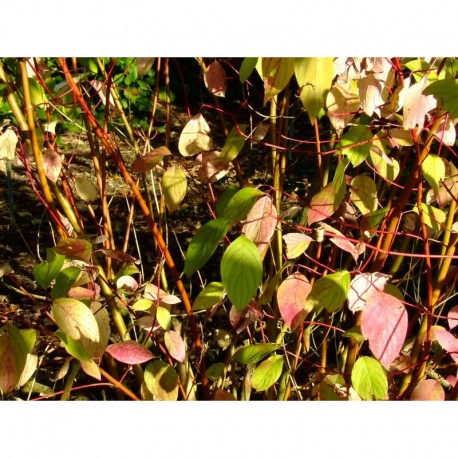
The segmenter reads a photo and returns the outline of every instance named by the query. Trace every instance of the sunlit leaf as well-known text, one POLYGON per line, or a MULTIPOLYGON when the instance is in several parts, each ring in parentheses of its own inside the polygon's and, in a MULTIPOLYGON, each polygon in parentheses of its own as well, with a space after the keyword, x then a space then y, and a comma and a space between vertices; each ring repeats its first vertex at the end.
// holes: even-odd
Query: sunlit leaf
POLYGON ((338 207, 345 197, 346 193, 346 181, 345 170, 349 162, 348 158, 344 157, 338 164, 333 178, 332 182, 335 192, 335 206, 338 207))
POLYGON ((48 148, 42 157, 44 170, 47 177, 51 182, 56 183, 59 177, 62 166, 62 160, 60 154, 56 153, 52 148, 48 148))
POLYGON ((60 331, 56 331, 55 333, 57 337, 61 340, 64 347, 68 354, 81 361, 90 361, 91 359, 88 353, 79 341, 71 337, 64 332, 60 331))
POLYGON ((252 380, 251 379, 252 386, 257 392, 266 390, 274 384, 275 384, 280 377, 283 367, 283 356, 279 355, 274 355, 264 361, 254 370, 252 380))
POLYGON ((225 209, 223 214, 224 218, 228 219, 233 222, 238 222, 244 220, 249 212, 252 208, 259 197, 264 195, 264 193, 258 189, 253 187, 245 187, 236 192, 231 198, 228 203, 225 209))
POLYGON ((441 181, 445 179, 445 164, 442 159, 438 156, 434 154, 429 154, 422 163, 422 169, 423 175, 426 180, 432 188, 436 195, 439 191, 439 185, 441 181))
POLYGON ((329 119, 334 128, 340 136, 347 125, 354 117, 357 113, 360 106, 360 101, 358 93, 356 80, 345 84, 334 85, 328 93, 326 99, 326 103, 329 119))
POLYGON ((178 147, 180 154, 186 157, 195 155, 203 151, 211 151, 213 148, 213 142, 210 136, 210 128, 207 123, 202 114, 199 113, 192 118, 186 125, 180 135, 178 147))
POLYGON ((334 184, 331 182, 326 185, 325 187, 312 197, 308 211, 308 224, 309 226, 316 222, 321 221, 331 216, 337 209, 340 203, 336 202, 336 194, 334 184))
POLYGON ((282 236, 286 246, 286 255, 287 259, 294 259, 304 253, 310 244, 314 239, 307 235, 300 233, 289 233, 282 236))
POLYGON ((226 162, 230 162, 236 158, 242 149, 246 141, 245 132, 248 126, 247 124, 240 124, 233 127, 230 132, 226 139, 222 149, 220 159, 226 162))
POLYGON ((217 151, 201 152, 196 158, 196 162, 200 163, 201 166, 198 172, 198 176, 203 183, 212 183, 217 181, 226 176, 229 171, 232 167, 232 164, 228 163, 221 158, 221 152, 217 151))
POLYGON ((376 359, 367 356, 363 356, 358 359, 354 365, 351 376, 352 386, 363 400, 383 400, 387 398, 388 388, 388 381, 386 373, 383 367, 376 359))
POLYGON ((437 130, 434 135, 439 141, 445 145, 450 146, 454 146, 456 141, 456 131, 455 126, 451 119, 443 118, 437 130))
POLYGON ((101 379, 101 373, 97 364, 92 360, 87 361, 83 360, 80 363, 82 369, 85 373, 91 377, 95 378, 95 379, 100 381, 101 379))
POLYGON ((235 194, 240 190, 239 186, 234 184, 229 184, 219 197, 218 199, 217 206, 217 214, 218 218, 223 216, 227 206, 230 201, 235 194))
POLYGON ((277 292, 277 301, 280 313, 283 319, 292 331, 301 324, 308 314, 313 308, 313 304, 306 305, 306 300, 312 288, 306 277, 302 274, 296 272, 287 277, 280 285, 277 292))
POLYGON ((15 153, 18 140, 17 136, 13 129, 9 128, 0 136, 0 160, 13 161, 15 157, 15 153))
POLYGON ((35 266, 33 270, 33 274, 34 278, 40 287, 44 289, 48 287, 52 280, 54 280, 62 268, 65 261, 65 256, 61 255, 56 255, 52 261, 53 262, 43 262, 35 266))
POLYGON ((252 57, 248 58, 244 58, 241 65, 239 75, 240 82, 243 83, 247 80, 255 68, 258 60, 258 58, 254 57, 255 58, 252 57))
POLYGON ((376 186, 374 180, 370 177, 366 175, 358 175, 352 179, 350 190, 350 198, 352 202, 360 211, 364 215, 376 210, 378 205, 377 192, 376 186))
POLYGON ((236 361, 241 364, 255 364, 265 358, 266 356, 280 347, 280 345, 273 343, 263 343, 261 344, 248 345, 240 348, 234 353, 233 358, 236 361))
POLYGON ((162 186, 164 195, 164 199, 168 210, 171 214, 178 208, 186 195, 187 187, 187 178, 185 172, 180 167, 176 167, 172 165, 164 172, 162 179, 162 186))
POLYGON ((156 318, 158 322, 164 330, 169 330, 171 326, 171 315, 169 311, 167 308, 158 306, 156 312, 156 318))
POLYGON ((430 92, 424 91, 428 80, 424 77, 420 82, 413 84, 408 90, 405 97, 403 112, 404 116, 403 123, 403 128, 406 129, 423 128, 425 120, 426 114, 430 112, 432 109, 436 108, 437 102, 433 95, 423 95, 430 92))
POLYGON ((129 340, 115 343, 107 346, 106 351, 108 353, 116 360, 126 364, 132 365, 137 364, 141 364, 154 358, 154 355, 147 349, 144 346, 137 342, 129 340))
POLYGON ((186 355, 186 351, 185 344, 181 336, 177 332, 170 330, 164 333, 164 342, 167 349, 172 357, 176 360, 182 363, 184 362, 186 355))
POLYGON ((173 367, 160 360, 156 360, 147 365, 144 372, 144 378, 147 389, 151 392, 155 400, 164 401, 175 401, 178 397, 178 376, 173 367))
POLYGON ((368 73, 365 77, 361 78, 357 81, 359 93, 359 97, 361 101, 361 107, 368 116, 372 116, 375 112, 379 114, 380 112, 380 108, 385 102, 382 96, 382 92, 385 85, 385 81, 381 80, 373 73, 368 73))
POLYGON ((305 307, 308 309, 318 308, 323 307, 330 312, 335 312, 341 308, 348 294, 350 285, 350 275, 348 271, 343 270, 322 277, 315 281, 311 290, 305 301, 305 307))
MULTIPOLYGON (((435 232, 437 232, 441 230, 444 223, 446 219, 446 215, 444 211, 438 208, 428 205, 427 205, 422 202, 421 205, 423 219, 425 224, 429 227, 435 232)), ((417 204, 413 209, 414 213, 420 214, 417 204)))
POLYGON ((361 324, 361 328, 364 336, 369 342, 369 347, 375 357, 381 362, 384 367, 388 369, 399 354, 403 346, 407 334, 408 320, 407 312, 402 302, 392 295, 382 292, 373 292, 368 300, 365 308, 362 313, 361 324))
POLYGON ((208 222, 199 229, 197 231, 191 241, 186 254, 184 270, 183 271, 188 277, 205 265, 215 251, 220 241, 225 237, 228 230, 232 223, 228 218, 218 218, 208 222))
POLYGON ((88 240, 82 239, 67 238, 60 241, 54 249, 54 251, 60 254, 64 255, 69 259, 73 259, 80 260, 87 263, 89 262, 92 252, 92 245, 88 240))
POLYGON ((374 140, 371 144, 369 157, 369 161, 383 179, 390 181, 394 181, 400 172, 400 166, 398 161, 388 155, 388 149, 386 145, 386 140, 382 138, 380 133, 374 136, 374 140))
POLYGON ((294 73, 294 60, 291 58, 262 58, 262 77, 264 84, 264 104, 282 91, 287 85, 294 73))
POLYGON ((95 342, 99 342, 100 336, 98 324, 92 311, 83 303, 77 300, 68 298, 58 298, 53 301, 52 314, 57 324, 61 330, 72 338, 77 340, 84 336, 90 340, 95 342))
POLYGON ((56 281, 51 291, 51 299, 55 300, 54 299, 66 297, 66 296, 70 289, 76 282, 81 272, 81 268, 74 266, 70 266, 61 270, 56 277, 56 281))
POLYGON ((217 304, 221 302, 224 292, 224 288, 221 282, 212 282, 207 285, 204 288, 198 295, 194 301, 192 308, 193 311, 204 310, 210 309, 217 304))
POLYGON ((358 166, 366 159, 369 154, 371 146, 370 140, 372 140, 373 136, 368 126, 362 125, 357 125, 351 127, 342 137, 339 143, 339 149, 342 155, 347 156, 353 166, 354 167, 358 166))
POLYGON ((221 263, 221 274, 222 282, 229 298, 234 305, 239 310, 243 310, 248 304, 253 297, 262 280, 262 260, 258 249, 254 243, 249 240, 243 234, 231 243, 224 253, 221 263))
POLYGON ((214 61, 208 66, 204 75, 204 81, 206 86, 210 93, 216 96, 221 97, 225 97, 225 93, 227 89, 227 82, 226 73, 222 65, 218 61, 214 61))
POLYGON ((166 146, 161 146, 148 153, 143 156, 138 158, 132 163, 131 167, 133 172, 142 173, 146 173, 153 169, 157 165, 162 161, 164 157, 171 155, 170 151, 166 146))
POLYGON ((27 355, 26 362, 25 366, 21 374, 20 378, 16 387, 17 390, 21 387, 30 380, 30 379, 35 372, 38 366, 38 357, 39 356, 28 353, 27 355))
POLYGON ((348 306, 351 311, 354 312, 362 310, 366 307, 366 303, 370 300, 371 295, 383 290, 390 277, 391 276, 377 272, 373 273, 367 273, 357 274, 350 283, 350 289, 348 293, 348 306))
POLYGON ((242 228, 242 232, 245 233, 246 237, 257 245, 263 259, 269 244, 275 232, 277 224, 277 212, 271 197, 269 195, 265 195, 256 201, 256 202, 246 217, 246 222, 242 228))
POLYGON ((99 302, 91 302, 91 310, 93 313, 99 329, 99 341, 95 342, 82 335, 80 339, 81 344, 91 358, 101 358, 103 355, 108 344, 111 333, 110 320, 109 314, 107 308, 105 307, 99 302))
POLYGON ((454 79, 446 79, 437 81, 432 83, 422 91, 427 96, 434 96, 436 100, 439 100, 445 110, 449 112, 451 118, 454 119, 458 118, 458 80, 454 79))
POLYGON ((458 341, 456 337, 451 333, 441 326, 436 325, 432 326, 433 338, 438 341, 439 345, 446 351, 449 353, 454 362, 458 364, 458 341))
POLYGON ((458 304, 450 309, 447 315, 448 323, 450 330, 451 330, 457 326, 458 326, 458 304))
POLYGON ((309 116, 311 124, 313 124, 325 102, 327 94, 331 87, 334 76, 334 64, 332 58, 322 57, 317 58, 298 58, 294 59, 294 70, 300 89, 300 98, 309 116))
POLYGON ((410 396, 410 401, 445 401, 445 394, 444 390, 439 382, 435 380, 431 379, 427 379, 419 382, 414 388, 410 396))

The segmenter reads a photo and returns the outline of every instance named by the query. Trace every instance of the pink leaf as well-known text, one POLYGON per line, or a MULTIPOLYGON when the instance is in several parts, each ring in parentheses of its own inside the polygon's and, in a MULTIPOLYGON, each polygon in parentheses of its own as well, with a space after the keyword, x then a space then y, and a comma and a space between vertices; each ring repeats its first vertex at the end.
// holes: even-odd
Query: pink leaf
POLYGON ((165 333, 164 338, 165 345, 171 356, 176 360, 182 363, 185 361, 186 354, 185 344, 182 338, 176 331, 170 330, 165 333))
POLYGON ((243 225, 242 232, 246 235, 248 239, 254 242, 257 246, 262 256, 264 256, 267 250, 269 244, 274 234, 277 223, 277 212, 270 195, 265 195, 257 201, 248 214, 246 220, 248 222, 243 225))
POLYGON ((448 323, 450 330, 457 326, 458 326, 458 305, 455 306, 451 308, 447 316, 448 320, 448 323))
POLYGON ((414 388, 410 397, 410 400, 425 401, 445 401, 445 394, 443 389, 439 382, 435 380, 431 379, 427 379, 420 382, 414 388))
POLYGON ((330 241, 343 250, 351 254, 356 263, 358 258, 365 250, 365 243, 359 243, 355 245, 346 238, 339 238, 335 237, 330 239, 330 241))
POLYGON ((450 354, 455 363, 458 363, 458 341, 456 337, 444 328, 440 326, 432 326, 432 330, 434 338, 438 341, 439 345, 450 354))
POLYGON ((325 187, 312 197, 308 211, 308 224, 309 226, 314 223, 325 219, 332 215, 336 211, 337 207, 336 202, 336 193, 335 188, 332 182, 326 185, 325 187))
POLYGON ((48 179, 54 183, 56 183, 59 176, 61 170, 62 164, 61 156, 52 149, 48 149, 43 155, 43 166, 46 175, 48 179))
POLYGON ((381 95, 384 86, 384 82, 377 79, 374 74, 370 73, 365 77, 358 80, 358 86, 361 103, 362 108, 368 116, 372 116, 375 110, 379 113, 378 108, 385 103, 381 95))
POLYGON ((362 332, 365 338, 369 340, 369 348, 377 359, 381 362, 384 367, 389 368, 391 364, 399 354, 404 343, 407 332, 408 322, 408 316, 404 306, 400 300, 393 296, 382 292, 373 292, 367 302, 366 308, 362 311, 361 325, 362 332))
POLYGON ((262 320, 264 314, 262 309, 258 303, 254 300, 249 303, 249 304, 246 310, 242 311, 237 310, 235 306, 232 306, 229 313, 229 319, 231 324, 236 330, 238 334, 245 330, 249 326, 256 321, 262 320))
POLYGON ((226 73, 223 67, 218 61, 214 61, 213 63, 208 66, 206 71, 204 75, 204 81, 206 86, 210 93, 216 96, 221 97, 225 97, 225 93, 227 89, 227 84, 226 73))
POLYGON ((310 244, 314 239, 307 235, 300 233, 289 233, 282 236, 286 246, 286 255, 288 259, 293 259, 301 255, 307 249, 310 244))
POLYGON ((347 297, 348 299, 348 308, 354 313, 362 310, 366 307, 366 303, 369 301, 372 294, 383 290, 387 281, 391 276, 377 272, 373 273, 369 273, 357 274, 351 282, 350 286, 350 290, 347 297))
POLYGON ((300 325, 310 311, 309 309, 305 308, 306 299, 312 288, 309 282, 305 276, 299 273, 294 273, 285 279, 280 285, 277 292, 277 300, 280 313, 286 324, 293 330, 300 325))
POLYGON ((433 95, 429 95, 427 96, 423 95, 423 90, 425 89, 427 80, 425 76, 420 82, 416 83, 409 88, 405 97, 403 112, 404 113, 403 128, 406 129, 413 129, 417 127, 423 128, 425 120, 425 117, 428 112, 436 107, 437 102, 433 95))
POLYGON ((142 345, 137 342, 133 341, 125 341, 112 344, 107 346, 106 351, 108 353, 115 359, 123 363, 131 365, 137 364, 141 364, 154 358, 154 355, 142 345))
POLYGON ((220 158, 222 152, 216 151, 211 151, 207 152, 205 151, 196 156, 196 161, 202 164, 198 172, 200 180, 204 183, 212 183, 217 181, 224 177, 233 166, 229 163, 220 158))
POLYGON ((162 146, 154 150, 137 159, 133 162, 131 167, 133 172, 144 173, 148 172, 151 170, 162 161, 165 156, 171 155, 170 151, 166 146, 162 146))

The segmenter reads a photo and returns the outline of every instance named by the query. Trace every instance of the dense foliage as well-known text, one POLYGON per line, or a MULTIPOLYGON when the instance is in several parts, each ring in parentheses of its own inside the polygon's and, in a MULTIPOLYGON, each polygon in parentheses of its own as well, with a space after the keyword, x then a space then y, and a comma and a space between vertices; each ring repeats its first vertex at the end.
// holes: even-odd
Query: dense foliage
POLYGON ((4 399, 213 399, 236 400, 262 399, 335 400, 456 399, 458 353, 456 292, 458 227, 455 220, 458 192, 456 125, 458 118, 457 60, 453 58, 388 58, 104 59, 4 59, 0 61, 0 112, 3 119, 0 154, 7 186, 2 197, 9 208, 11 238, 22 233, 15 214, 28 202, 13 193, 15 172, 28 179, 30 206, 42 205, 49 220, 49 245, 35 247, 32 239, 25 241, 39 257, 30 273, 35 289, 23 285, 3 258, 0 285, 12 295, 0 310, 0 391, 4 399), (36 322, 14 302, 20 296, 40 310, 36 322), (120 184, 109 187, 117 176, 120 184))

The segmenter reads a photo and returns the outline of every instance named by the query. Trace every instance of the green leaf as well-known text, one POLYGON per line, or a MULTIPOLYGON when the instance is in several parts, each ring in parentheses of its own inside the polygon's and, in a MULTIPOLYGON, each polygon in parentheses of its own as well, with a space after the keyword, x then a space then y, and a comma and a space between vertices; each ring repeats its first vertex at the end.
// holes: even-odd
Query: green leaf
POLYGON ((144 379, 147 389, 152 393, 155 400, 170 401, 177 400, 178 396, 178 376, 173 367, 160 360, 155 360, 147 365, 144 372, 144 379))
POLYGON ((255 344, 239 348, 234 354, 232 358, 241 364, 254 364, 260 361, 269 354, 274 351, 281 347, 280 345, 273 343, 264 343, 260 344, 255 344))
POLYGON ((56 255, 52 261, 53 262, 44 262, 37 265, 35 267, 33 270, 33 275, 37 283, 41 288, 45 289, 48 287, 52 280, 54 280, 61 269, 65 261, 65 255, 56 255))
POLYGON ((207 284, 204 288, 198 295, 194 301, 192 308, 193 311, 206 310, 211 308, 220 302, 222 298, 224 292, 224 288, 221 282, 212 282, 207 284))
POLYGON ((343 270, 325 276, 314 282, 312 289, 306 300, 306 308, 313 307, 316 309, 323 307, 330 312, 335 312, 341 308, 348 294, 350 287, 350 275, 348 271, 343 270))
POLYGON ((206 369, 206 374, 209 379, 213 381, 216 381, 223 373, 225 367, 225 363, 219 362, 213 364, 206 369))
POLYGON ((235 159, 242 149, 246 141, 246 137, 241 133, 245 133, 248 126, 247 124, 242 124, 233 127, 227 137, 221 153, 220 158, 221 159, 226 162, 229 162, 235 159))
POLYGON ((171 325, 171 315, 169 311, 164 307, 158 306, 157 309, 156 314, 156 318, 161 327, 166 331, 170 329, 171 325))
POLYGON ((89 355, 79 341, 74 339, 65 333, 61 331, 56 331, 55 333, 59 338, 62 342, 66 351, 72 356, 79 360, 84 361, 90 361, 91 359, 89 355))
POLYGON ((346 193, 346 188, 345 169, 349 162, 348 158, 344 158, 338 165, 335 172, 333 179, 333 184, 335 191, 335 205, 340 205, 344 198, 346 193))
POLYGON ((365 215, 377 209, 378 200, 377 197, 377 191, 375 183, 373 179, 366 175, 358 175, 352 179, 350 190, 350 198, 353 204, 360 210, 361 214, 365 215))
POLYGON ((222 217, 228 204, 231 199, 240 189, 238 185, 232 184, 230 184, 220 196, 218 199, 217 206, 217 215, 218 217, 222 217))
MULTIPOLYGON (((446 215, 444 211, 438 208, 428 205, 427 205, 422 202, 421 205, 423 218, 426 225, 430 227, 435 232, 440 231, 446 219, 446 215)), ((417 204, 413 209, 414 213, 420 214, 417 204)))
POLYGON ((226 250, 222 258, 221 265, 221 274, 222 282, 227 292, 229 298, 239 312, 244 310, 254 295, 262 279, 262 272, 263 270, 261 257, 258 249, 255 244, 242 235, 235 240, 226 250))
POLYGON ((61 330, 74 339, 77 340, 83 335, 92 341, 99 342, 99 329, 98 324, 91 310, 83 303, 77 300, 68 298, 58 298, 53 301, 52 314, 57 324, 61 330))
POLYGON ((70 289, 75 283, 79 276, 81 272, 81 268, 74 266, 70 266, 60 271, 57 276, 55 284, 51 292, 51 299, 55 299, 65 297, 70 289))
POLYGON ((436 195, 439 191, 439 186, 441 181, 445 179, 445 164, 443 160, 437 155, 433 154, 429 154, 424 160, 422 164, 422 169, 423 175, 426 180, 432 188, 436 195))
POLYGON ((149 299, 142 298, 138 300, 132 305, 132 309, 138 311, 145 311, 150 309, 153 304, 153 301, 149 299))
POLYGON ((360 397, 365 400, 382 400, 386 399, 388 390, 388 381, 386 372, 380 363, 372 357, 362 356, 356 362, 353 368, 351 376, 352 385, 360 397))
POLYGON ((443 108, 449 112, 451 118, 454 119, 458 118, 458 79, 444 79, 431 83, 428 87, 424 89, 423 93, 426 95, 432 94, 436 99, 441 101, 443 108))
POLYGON ((384 207, 384 208, 373 211, 363 216, 361 223, 361 227, 362 231, 369 229, 377 229, 380 223, 386 215, 390 210, 390 207, 384 207))
POLYGON ((244 220, 251 209, 254 205, 256 201, 260 196, 264 195, 264 193, 256 188, 250 187, 245 187, 240 190, 235 194, 233 195, 224 211, 224 218, 229 219, 232 223, 238 222, 244 220))
POLYGON ((239 75, 240 82, 243 83, 247 80, 255 68, 258 61, 258 58, 254 57, 250 57, 248 58, 244 58, 241 65, 239 75))
POLYGON ((225 237, 228 230, 232 223, 233 222, 226 218, 218 218, 208 222, 197 231, 191 241, 186 254, 184 269, 184 274, 189 277, 203 266, 208 261, 215 251, 220 241, 225 237))
POLYGON ((311 124, 313 124, 325 102, 327 94, 331 87, 334 76, 334 64, 332 58, 323 58, 298 58, 294 60, 294 69, 297 81, 301 89, 300 96, 302 102, 309 116, 311 124))
POLYGON ((366 159, 369 154, 371 145, 370 141, 373 137, 373 136, 368 127, 364 125, 358 125, 350 128, 342 137, 338 145, 341 154, 347 156, 353 166, 354 167, 358 166, 366 159))
POLYGON ((283 367, 283 356, 279 355, 274 355, 269 358, 261 363, 254 371, 252 379, 252 387, 258 391, 263 391, 267 389, 277 382, 281 374, 283 367))
POLYGON ((169 212, 172 213, 177 209, 185 197, 187 188, 187 180, 186 175, 180 167, 170 166, 164 173, 162 180, 162 186, 166 205, 169 212))
POLYGON ((291 79, 294 73, 294 59, 290 58, 262 58, 262 77, 264 84, 264 104, 282 91, 291 79))
POLYGON ((400 172, 400 166, 398 161, 388 155, 389 151, 386 145, 386 140, 382 138, 381 133, 375 134, 370 150, 369 161, 381 176, 384 179, 390 181, 394 181, 400 172))
POLYGON ((38 333, 35 329, 21 329, 20 332, 27 346, 27 351, 28 353, 32 353, 36 340, 38 333))
POLYGON ((360 326, 356 326, 351 328, 342 334, 343 337, 347 337, 348 338, 350 337, 356 340, 359 344, 363 343, 365 339, 362 333, 361 328, 360 326))

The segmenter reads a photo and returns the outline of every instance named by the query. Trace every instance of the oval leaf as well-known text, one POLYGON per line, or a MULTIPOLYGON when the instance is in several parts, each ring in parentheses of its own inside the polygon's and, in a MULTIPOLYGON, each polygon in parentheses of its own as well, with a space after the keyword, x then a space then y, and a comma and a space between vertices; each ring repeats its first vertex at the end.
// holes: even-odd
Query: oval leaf
POLYGON ((456 337, 444 328, 440 326, 432 326, 433 338, 438 341, 439 345, 446 351, 448 352, 454 361, 458 364, 458 341, 456 337))
POLYGON ((178 149, 181 154, 186 157, 195 155, 203 151, 211 151, 213 148, 213 143, 210 134, 210 129, 202 114, 199 113, 192 118, 190 120, 186 125, 180 135, 178 149))
POLYGON ((215 251, 220 241, 225 237, 228 230, 232 223, 231 221, 225 218, 217 218, 206 223, 205 225, 198 229, 190 243, 186 255, 184 270, 183 271, 188 277, 201 268, 208 261, 215 251))
POLYGON ((325 187, 312 197, 308 211, 308 224, 309 226, 316 222, 321 221, 329 217, 337 210, 338 204, 336 201, 336 194, 334 184, 331 182, 326 185, 325 187))
POLYGON ((265 194, 256 188, 250 187, 245 187, 233 195, 229 201, 225 209, 223 214, 224 218, 228 219, 233 222, 238 222, 245 219, 257 200, 261 196, 265 194))
POLYGON ((458 305, 455 306, 450 309, 450 310, 447 315, 448 323, 450 330, 458 326, 458 305))
POLYGON ((144 372, 144 379, 147 389, 153 394, 153 399, 161 401, 175 401, 178 397, 178 376, 173 367, 160 360, 156 360, 147 365, 144 372))
POLYGON ((171 155, 170 151, 166 146, 162 146, 154 150, 137 159, 133 162, 131 167, 133 172, 142 173, 147 173, 160 163, 165 156, 171 155))
POLYGON ((92 252, 92 246, 90 242, 83 239, 78 239, 68 238, 60 241, 54 249, 54 251, 60 254, 64 255, 69 259, 73 259, 80 260, 87 263, 89 262, 92 252))
POLYGON ((206 86, 210 93, 216 96, 221 97, 225 97, 225 93, 227 89, 227 84, 226 73, 222 65, 217 61, 215 61, 208 66, 204 75, 204 81, 206 86))
POLYGON ((272 343, 263 343, 261 344, 249 345, 238 349, 233 355, 233 359, 242 364, 254 364, 260 361, 269 354, 274 351, 278 349, 280 345, 272 343))
POLYGON ((162 180, 162 185, 166 206, 170 213, 173 213, 179 206, 185 197, 187 188, 187 180, 186 175, 180 167, 170 166, 164 173, 162 180))
POLYGON ((222 258, 221 265, 221 276, 223 285, 227 292, 228 297, 238 310, 243 310, 248 304, 253 297, 262 279, 262 261, 258 250, 255 244, 242 235, 235 240, 226 250, 222 258))
POLYGON ((176 331, 170 330, 165 333, 164 338, 164 342, 167 349, 172 357, 176 360, 182 363, 185 361, 186 353, 185 343, 182 338, 176 331))
POLYGON ((282 236, 286 246, 286 255, 287 259, 294 259, 304 253, 310 244, 314 239, 307 235, 300 233, 289 233, 282 236))
POLYGON ((390 276, 377 272, 369 273, 357 274, 350 283, 350 289, 348 293, 348 307, 353 312, 361 311, 366 307, 366 303, 370 298, 371 294, 376 293, 383 290, 390 276))
POLYGON ((312 288, 309 282, 305 276, 297 272, 296 272, 285 279, 280 285, 277 292, 277 300, 280 313, 285 322, 289 327, 292 330, 296 329, 303 321, 312 309, 312 307, 306 308, 306 299, 312 288))
POLYGON ((384 367, 388 369, 392 363, 398 356, 403 346, 407 332, 408 322, 408 316, 405 308, 401 301, 392 295, 381 292, 376 292, 371 294, 370 298, 367 302, 366 307, 362 313, 361 324, 361 328, 364 336, 369 342, 369 348, 377 359, 381 362, 384 367))
POLYGON ((374 358, 363 356, 358 359, 354 365, 351 376, 352 385, 360 397, 365 400, 383 400, 387 398, 388 386, 388 381, 386 373, 381 364, 374 358))
POLYGON ((359 175, 352 179, 350 190, 350 197, 352 202, 360 211, 364 215, 376 210, 378 205, 378 201, 376 191, 376 186, 374 180, 370 177, 366 175, 359 175))
POLYGON ((252 387, 258 391, 263 391, 267 389, 277 382, 281 374, 283 367, 283 356, 279 355, 274 355, 264 361, 254 370, 253 375, 251 382, 252 383, 252 387))
POLYGON ((52 314, 57 324, 62 331, 73 339, 78 340, 83 336, 94 342, 99 342, 100 336, 98 324, 91 310, 83 303, 75 299, 65 298, 58 298, 53 301, 52 314))
POLYGON ((154 356, 151 352, 138 342, 132 341, 124 341, 113 344, 107 345, 106 352, 110 354, 116 360, 126 364, 132 365, 137 364, 141 364, 154 358, 154 356))
POLYGON ((441 181, 445 179, 445 164, 441 158, 437 155, 433 154, 429 154, 425 159, 422 164, 422 169, 423 175, 426 180, 432 188, 435 194, 438 194, 439 190, 439 185, 441 181))
POLYGON ((282 91, 287 85, 294 73, 294 60, 290 58, 262 58, 262 77, 264 84, 264 104, 282 91))
POLYGON ((245 144, 246 139, 245 132, 247 128, 247 124, 240 124, 233 127, 230 132, 226 139, 222 149, 220 159, 227 163, 230 162, 236 158, 242 149, 245 144))
POLYGON ((438 381, 430 379, 428 379, 419 382, 414 388, 410 396, 410 400, 423 401, 445 401, 445 395, 444 390, 438 381))
POLYGON ((212 282, 207 285, 204 288, 198 295, 194 301, 192 308, 193 311, 206 310, 211 308, 221 302, 224 292, 224 288, 221 282, 212 282))

